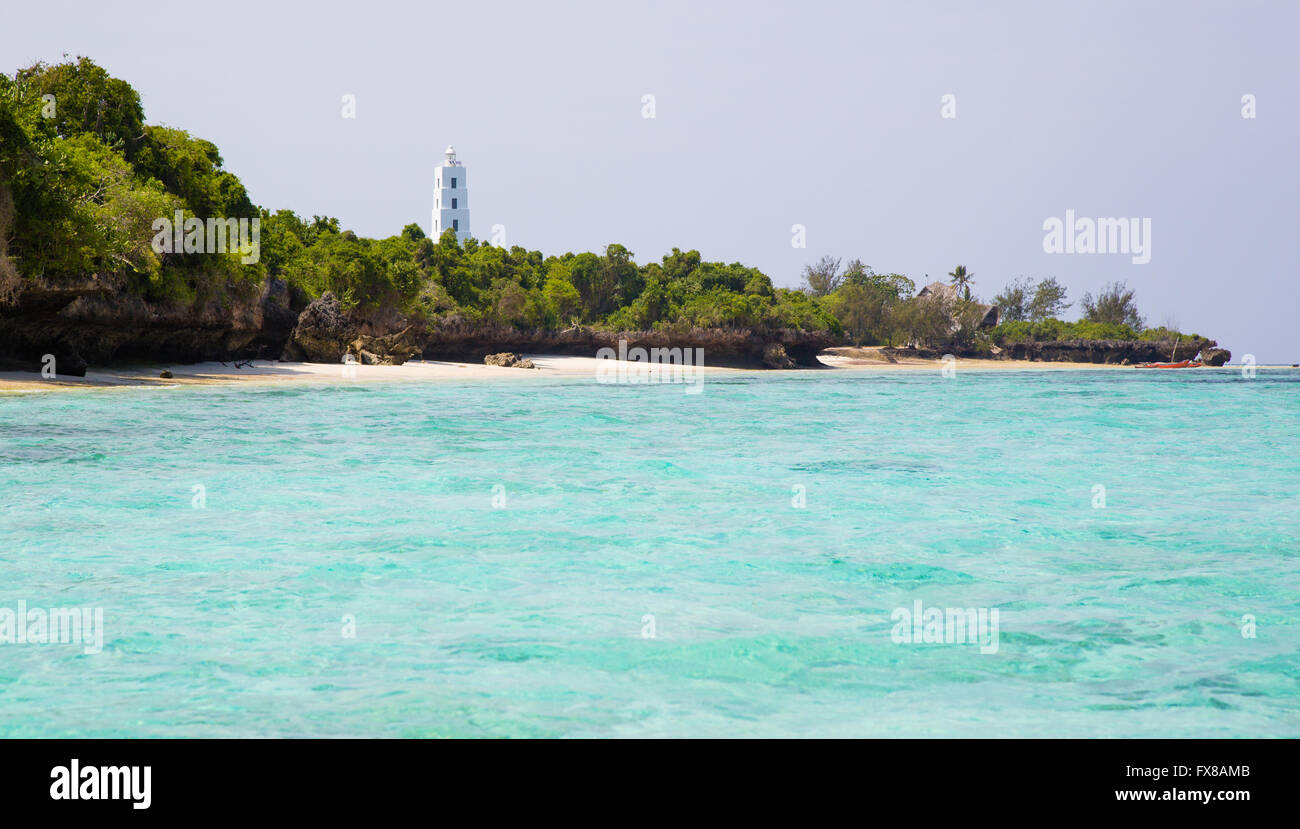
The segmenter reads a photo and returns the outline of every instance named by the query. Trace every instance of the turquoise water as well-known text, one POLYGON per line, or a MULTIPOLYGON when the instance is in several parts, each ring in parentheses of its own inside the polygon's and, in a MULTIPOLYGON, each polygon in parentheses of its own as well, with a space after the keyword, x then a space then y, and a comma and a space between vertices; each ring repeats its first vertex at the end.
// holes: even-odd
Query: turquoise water
POLYGON ((962 372, 947 380, 935 372, 788 372, 711 376, 697 396, 677 386, 613 386, 576 379, 99 390, 0 396, 0 607, 103 607, 103 651, 68 644, 0 644, 0 736, 650 736, 693 735, 928 736, 1300 736, 1300 372, 1262 370, 1251 380, 1232 372, 962 372), (999 610, 999 650, 982 654, 976 644, 894 643, 892 612, 914 604, 999 610), (1244 616, 1255 617, 1254 638, 1242 637, 1244 616))

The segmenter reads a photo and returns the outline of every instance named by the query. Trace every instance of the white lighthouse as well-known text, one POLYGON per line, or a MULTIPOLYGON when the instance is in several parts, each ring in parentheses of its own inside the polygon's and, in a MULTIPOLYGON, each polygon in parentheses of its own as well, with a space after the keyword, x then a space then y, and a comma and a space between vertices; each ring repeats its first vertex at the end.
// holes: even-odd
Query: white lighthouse
POLYGON ((457 159, 455 149, 450 145, 446 148, 444 163, 435 170, 435 183, 434 202, 432 214, 432 237, 436 241, 446 229, 455 231, 458 241, 463 243, 470 235, 470 230, 465 168, 457 159))

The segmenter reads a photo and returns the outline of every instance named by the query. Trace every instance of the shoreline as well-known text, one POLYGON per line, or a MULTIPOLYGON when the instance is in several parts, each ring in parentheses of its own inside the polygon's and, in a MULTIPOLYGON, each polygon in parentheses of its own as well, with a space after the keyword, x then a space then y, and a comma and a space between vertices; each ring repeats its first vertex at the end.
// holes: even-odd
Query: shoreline
MULTIPOLYGON (((418 360, 396 366, 378 365, 356 365, 349 367, 356 374, 348 378, 343 364, 271 361, 254 361, 251 366, 240 368, 218 362, 206 362, 189 365, 142 364, 91 370, 83 377, 66 376, 47 379, 35 372, 0 371, 0 392, 33 392, 87 389, 158 388, 203 385, 235 385, 324 384, 359 381, 402 382, 596 377, 598 358, 567 355, 524 355, 537 365, 536 369, 508 368, 469 362, 418 360), (158 377, 164 369, 173 373, 171 378, 158 377)), ((876 354, 822 354, 818 358, 826 371, 937 371, 943 367, 940 360, 917 358, 885 359, 876 354)), ((962 371, 1037 371, 1132 370, 1135 366, 1071 362, 1050 362, 988 358, 961 358, 956 361, 962 371)), ((707 375, 760 375, 815 372, 819 369, 757 369, 705 366, 700 369, 707 375)), ((1217 369, 1206 367, 1197 370, 1239 370, 1240 366, 1224 366, 1217 369)), ((1291 368, 1290 366, 1260 366, 1256 368, 1291 368)))

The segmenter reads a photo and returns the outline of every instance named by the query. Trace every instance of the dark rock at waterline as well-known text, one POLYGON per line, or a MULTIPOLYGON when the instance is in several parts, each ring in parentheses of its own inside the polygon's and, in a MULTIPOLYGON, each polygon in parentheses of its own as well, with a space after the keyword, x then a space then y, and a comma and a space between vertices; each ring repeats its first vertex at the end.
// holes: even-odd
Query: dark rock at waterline
POLYGON ((57 374, 83 376, 87 364, 105 365, 121 361, 152 361, 178 363, 279 356, 296 320, 287 284, 272 278, 259 285, 227 284, 191 301, 149 300, 127 291, 119 278, 95 276, 75 279, 24 279, 15 295, 0 303, 0 363, 39 372, 43 354, 55 354, 57 374))
POLYGON ((506 351, 594 356, 603 348, 658 348, 702 349, 704 364, 758 367, 789 364, 774 356, 778 345, 796 366, 817 366, 816 353, 843 342, 832 334, 784 329, 760 332, 735 329, 684 329, 648 332, 611 332, 578 325, 564 330, 521 329, 450 315, 426 326, 388 308, 345 311, 332 293, 309 302, 281 280, 271 278, 259 286, 231 284, 218 293, 188 303, 146 300, 110 280, 92 278, 56 285, 27 280, 18 296, 0 306, 0 364, 13 369, 39 371, 43 354, 56 354, 59 374, 82 375, 87 364, 106 365, 122 361, 189 363, 213 360, 276 359, 337 363, 349 352, 362 363, 399 364, 418 357, 480 361, 487 355, 506 351))
POLYGON ((62 376, 84 377, 87 373, 88 365, 78 352, 66 346, 57 346, 48 354, 42 355, 34 370, 44 371, 47 364, 53 370, 55 377, 62 376), (52 357, 53 361, 48 360, 52 357))
POLYGON ((1218 367, 1227 363, 1231 358, 1231 352, 1226 349, 1214 347, 1208 347, 1201 350, 1201 358, 1203 363, 1208 366, 1218 367))
POLYGON ((523 358, 521 355, 511 352, 500 353, 487 355, 484 359, 485 365, 494 366, 509 367, 529 369, 535 369, 536 367, 532 360, 523 358))
POLYGON ((329 291, 312 301, 300 314, 284 349, 282 359, 293 361, 326 362, 341 362, 350 342, 356 338, 356 329, 345 315, 336 297, 329 291))
POLYGON ((339 362, 349 353, 359 362, 368 365, 400 365, 424 352, 424 337, 420 328, 407 322, 401 315, 374 311, 368 316, 345 313, 334 294, 327 292, 307 305, 298 318, 284 347, 282 359, 293 361, 326 362, 339 362))
POLYGON ((810 332, 787 329, 756 331, 737 329, 719 329, 679 328, 646 332, 613 332, 580 325, 561 330, 522 329, 469 320, 454 314, 429 325, 425 333, 425 358, 480 361, 490 354, 511 351, 539 354, 561 354, 595 357, 601 349, 608 348, 618 353, 621 339, 627 350, 660 348, 703 349, 703 364, 715 366, 764 367, 764 351, 773 343, 780 345, 796 366, 821 367, 816 355, 826 348, 844 344, 844 338, 824 332, 810 332))
POLYGON ((56 353, 56 375, 62 375, 80 377, 85 377, 89 365, 76 351, 68 351, 60 354, 56 353))
POLYGON ((89 365, 80 354, 65 344, 51 344, 47 342, 33 348, 29 346, 6 353, 0 350, 0 371, 26 371, 38 373, 57 379, 58 376, 85 377, 89 365))
POLYGON ((23 280, 17 294, 0 298, 0 367, 39 372, 43 354, 56 354, 59 374, 83 376, 87 364, 102 365, 130 361, 178 364, 246 359, 339 362, 349 352, 362 363, 399 364, 415 357, 480 361, 487 355, 506 351, 594 356, 603 348, 659 348, 702 349, 704 365, 759 367, 772 365, 769 346, 778 345, 796 366, 818 367, 817 354, 825 348, 844 344, 843 338, 829 333, 780 329, 761 331, 680 327, 652 332, 612 332, 579 325, 562 330, 523 329, 466 318, 454 313, 426 324, 406 317, 391 307, 345 310, 331 293, 311 301, 282 280, 270 278, 260 284, 224 283, 191 300, 148 300, 129 291, 121 278, 95 276, 65 280, 23 280))
POLYGON ((268 279, 264 285, 258 304, 261 320, 257 336, 244 356, 253 357, 278 358, 290 338, 297 323, 299 315, 294 309, 293 293, 287 283, 278 279, 268 279))
POLYGON ((787 353, 783 345, 779 343, 769 343, 763 350, 761 362, 764 367, 775 369, 792 369, 797 367, 796 363, 787 353))
POLYGON ((413 358, 422 354, 423 350, 415 326, 409 325, 394 334, 377 336, 368 334, 361 334, 352 341, 348 347, 348 351, 356 356, 363 364, 374 365, 400 365, 413 358))
POLYGON ((1206 361, 1207 365, 1221 365, 1230 353, 1222 349, 1217 349, 1215 341, 1202 338, 1190 338, 1175 342, 1132 340, 1098 340, 1026 341, 1003 344, 1001 357, 1007 359, 1055 362, 1071 362, 1121 365, 1126 364, 1190 359, 1198 353, 1214 352, 1214 360, 1219 360, 1218 352, 1222 351, 1224 356, 1221 362, 1206 361))
POLYGON ((170 370, 164 370, 158 375, 162 379, 172 379, 174 375, 170 370))
MULTIPOLYGON (((282 280, 271 278, 258 285, 226 283, 191 301, 148 300, 127 291, 120 279, 97 276, 65 280, 24 279, 16 292, 0 297, 0 368, 40 372, 45 354, 54 354, 57 375, 84 376, 88 364, 102 365, 131 360, 177 364, 211 360, 274 359, 339 362, 348 352, 365 364, 399 364, 415 357, 479 361, 501 351, 595 356, 602 348, 661 348, 702 349, 704 365, 758 367, 818 367, 817 353, 845 343, 843 336, 781 328, 763 331, 677 327, 651 332, 611 332, 578 325, 562 330, 523 329, 469 319, 454 313, 426 324, 408 319, 392 308, 344 310, 331 293, 311 302, 282 280)), ((1212 340, 1193 338, 1172 342, 1084 340, 1006 343, 997 356, 1006 359, 1128 364, 1190 358, 1199 351, 1208 366, 1224 365, 1232 355, 1212 340)), ((980 356, 951 346, 935 353, 980 356)))

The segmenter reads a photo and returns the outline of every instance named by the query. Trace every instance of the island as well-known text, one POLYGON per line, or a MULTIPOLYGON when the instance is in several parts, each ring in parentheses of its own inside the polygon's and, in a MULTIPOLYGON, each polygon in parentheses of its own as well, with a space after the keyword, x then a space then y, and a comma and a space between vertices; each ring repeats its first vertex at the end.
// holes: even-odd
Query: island
POLYGON ((674 248, 656 261, 638 263, 623 244, 610 243, 601 251, 554 254, 486 243, 450 226, 434 239, 413 222, 384 240, 359 237, 336 218, 258 207, 212 143, 178 129, 145 122, 139 92, 86 57, 53 65, 40 63, 0 77, 0 370, 40 371, 53 365, 59 375, 84 376, 89 366, 258 360, 399 365, 414 359, 481 361, 503 353, 591 355, 622 342, 644 348, 703 348, 711 365, 779 369, 825 367, 827 354, 888 364, 902 359, 941 357, 1121 365, 1198 356, 1204 365, 1220 366, 1231 356, 1211 338, 1146 325, 1127 286, 1117 283, 1081 300, 1079 321, 1058 318, 1071 304, 1056 279, 1012 282, 986 303, 973 294, 974 274, 962 266, 917 291, 914 279, 827 256, 805 267, 800 288, 778 288, 767 274, 745 264, 704 261, 698 251, 674 248))

